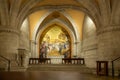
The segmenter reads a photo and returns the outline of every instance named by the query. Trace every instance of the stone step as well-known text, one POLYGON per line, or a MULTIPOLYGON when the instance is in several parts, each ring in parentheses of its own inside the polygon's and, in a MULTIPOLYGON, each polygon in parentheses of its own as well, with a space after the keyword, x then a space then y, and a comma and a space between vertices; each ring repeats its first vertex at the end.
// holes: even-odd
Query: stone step
POLYGON ((23 72, 27 70, 26 69, 25 67, 13 66, 10 68, 10 72, 11 71, 23 72))
POLYGON ((84 66, 86 65, 70 65, 72 64, 65 65, 67 64, 63 65, 59 64, 55 64, 45 65, 47 64, 43 65, 44 64, 40 65, 29 65, 29 66, 27 70, 28 71, 78 71, 82 73, 92 73, 92 70, 86 67, 84 66))
POLYGON ((0 71, 6 71, 6 69, 1 67, 0 66, 0 71))
POLYGON ((118 75, 120 78, 120 68, 118 71, 118 75))
POLYGON ((7 71, 7 65, 4 65, 0 64, 0 71, 7 71))

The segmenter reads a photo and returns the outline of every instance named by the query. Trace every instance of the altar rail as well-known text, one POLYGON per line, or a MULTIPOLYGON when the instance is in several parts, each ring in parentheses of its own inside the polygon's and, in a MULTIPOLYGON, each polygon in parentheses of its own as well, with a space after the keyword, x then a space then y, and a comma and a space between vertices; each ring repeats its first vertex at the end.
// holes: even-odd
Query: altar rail
POLYGON ((85 64, 84 58, 63 58, 62 60, 62 64, 85 64))
POLYGON ((29 58, 29 64, 51 64, 51 59, 49 58, 29 58))
POLYGON ((61 58, 61 63, 60 60, 58 60, 58 58, 55 58, 54 61, 53 61, 53 58, 51 59, 50 58, 31 58, 29 59, 29 64, 85 64, 84 58, 61 58), (58 63, 57 62, 58 61, 58 63), (53 61, 53 62, 52 61, 53 61))

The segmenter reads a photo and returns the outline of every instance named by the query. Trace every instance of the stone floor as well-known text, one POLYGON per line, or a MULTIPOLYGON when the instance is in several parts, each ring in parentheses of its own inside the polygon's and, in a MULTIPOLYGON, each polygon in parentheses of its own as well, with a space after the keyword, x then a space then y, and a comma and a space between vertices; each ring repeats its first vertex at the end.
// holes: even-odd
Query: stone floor
POLYGON ((120 80, 120 78, 116 77, 113 78, 109 76, 107 77, 103 76, 99 76, 91 74, 84 74, 79 72, 73 71, 27 71, 25 72, 0 72, 0 80, 120 80))

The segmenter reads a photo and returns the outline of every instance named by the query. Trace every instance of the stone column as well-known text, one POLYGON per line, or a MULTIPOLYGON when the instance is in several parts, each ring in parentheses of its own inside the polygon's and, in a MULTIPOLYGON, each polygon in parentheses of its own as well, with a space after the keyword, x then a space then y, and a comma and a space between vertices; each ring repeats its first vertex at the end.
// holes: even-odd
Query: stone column
POLYGON ((17 50, 19 43, 19 32, 16 30, 9 28, 2 28, 0 25, 0 55, 1 55, 11 60, 12 62, 14 60, 15 62, 15 54, 19 53, 18 52, 17 50))
POLYGON ((112 60, 120 56, 120 26, 109 26, 109 27, 102 29, 98 31, 98 59, 101 60, 112 60))
POLYGON ((36 42, 33 40, 31 40, 31 58, 37 58, 38 56, 37 57, 36 46, 36 42))
MULTIPOLYGON (((105 60, 110 61, 116 58, 120 57, 120 26, 117 26, 113 25, 115 26, 110 26, 102 28, 99 30, 98 30, 97 34, 98 32, 98 46, 97 59, 100 60, 105 60)), ((115 66, 117 70, 118 65, 120 68, 119 64, 120 66, 119 62, 117 63, 115 63, 115 66)), ((111 64, 109 61, 109 68, 111 68, 111 64)))
POLYGON ((75 48, 75 52, 74 56, 78 57, 79 55, 79 51, 78 53, 79 47, 79 43, 81 42, 76 42, 78 41, 74 42, 75 48))

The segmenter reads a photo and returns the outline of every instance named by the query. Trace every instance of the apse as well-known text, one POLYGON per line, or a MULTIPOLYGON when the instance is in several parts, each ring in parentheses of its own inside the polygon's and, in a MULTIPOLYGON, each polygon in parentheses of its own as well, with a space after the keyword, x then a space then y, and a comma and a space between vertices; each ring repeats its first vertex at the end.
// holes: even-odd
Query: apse
MULTIPOLYGON (((33 43, 31 43, 31 48, 33 57, 41 58, 39 57, 46 58, 50 58, 54 56, 54 58, 62 56, 63 58, 66 57, 64 52, 66 52, 67 51, 62 48, 61 52, 59 46, 57 46, 55 45, 59 45, 58 44, 63 46, 66 44, 70 43, 70 54, 66 56, 68 57, 66 58, 72 58, 76 57, 77 58, 82 57, 86 57, 87 54, 88 56, 88 52, 85 51, 89 49, 90 48, 91 50, 92 46, 91 48, 92 44, 95 48, 97 47, 95 46, 97 42, 96 41, 96 31, 94 23, 91 18, 87 14, 82 11, 74 9, 69 8, 68 10, 67 8, 62 10, 56 10, 56 9, 51 11, 46 9, 45 10, 41 10, 34 13, 29 16, 30 24, 30 39, 31 39, 33 43), (40 49, 42 45, 45 45, 49 46, 48 49, 46 51, 48 52, 44 55, 40 55, 41 51, 40 49), (67 35, 68 36, 63 39, 65 40, 59 39, 59 38, 60 35, 65 36, 63 35, 67 35), (50 51, 52 50, 49 47, 54 46, 55 46, 55 47, 55 50, 50 51), (94 42, 91 41, 94 40, 94 42), (92 32, 89 32, 90 31, 92 32)), ((95 50, 94 52, 94 56, 96 54, 95 50)), ((91 59, 86 59, 89 60, 91 59)))

